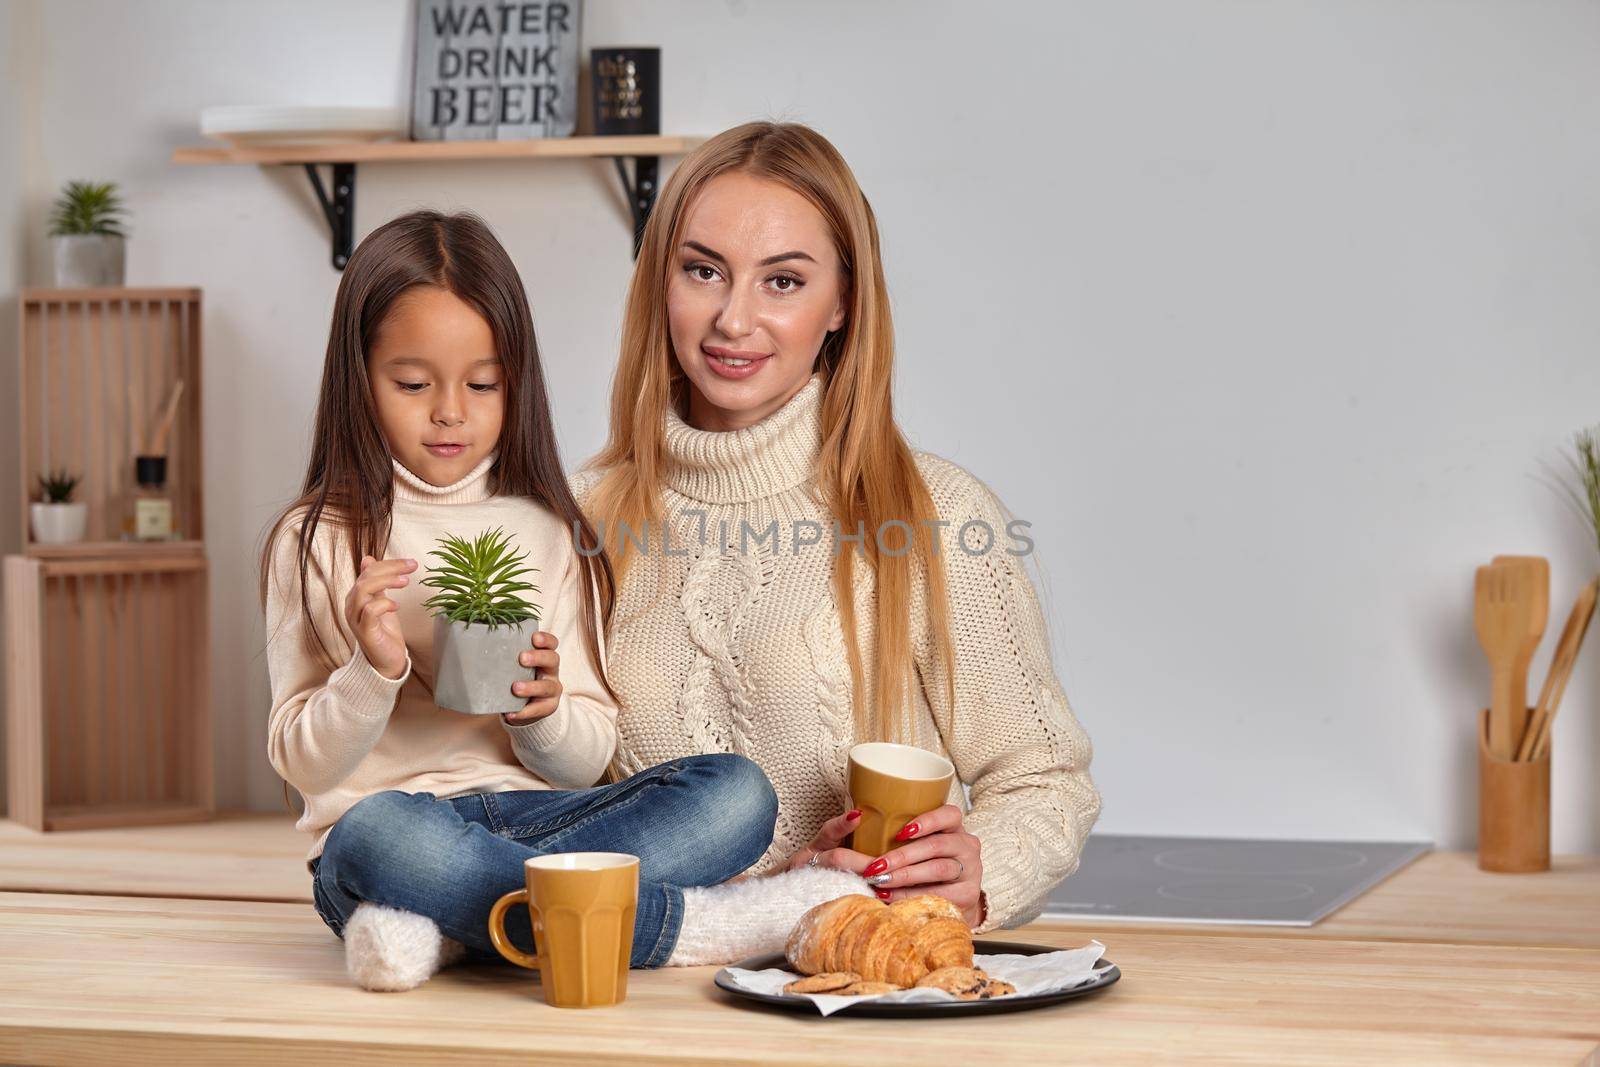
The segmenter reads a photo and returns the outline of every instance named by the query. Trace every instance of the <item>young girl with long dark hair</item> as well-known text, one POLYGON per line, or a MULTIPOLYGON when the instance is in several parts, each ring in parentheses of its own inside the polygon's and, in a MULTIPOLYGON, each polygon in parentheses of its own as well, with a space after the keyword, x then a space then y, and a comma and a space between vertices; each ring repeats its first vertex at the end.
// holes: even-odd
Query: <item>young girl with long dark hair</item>
MULTIPOLYGON (((487 934, 487 913, 501 895, 522 885, 524 859, 549 852, 612 851, 640 856, 640 888, 632 960, 635 967, 718 962, 775 946, 804 909, 833 896, 868 890, 857 876, 814 869, 786 879, 748 879, 717 886, 755 864, 771 842, 777 803, 770 782, 750 760, 735 754, 687 755, 597 787, 615 751, 617 701, 605 674, 604 628, 615 596, 609 557, 575 552, 573 537, 600 544, 572 497, 560 463, 528 302, 510 257, 479 218, 421 210, 393 220, 366 237, 348 262, 335 301, 309 465, 301 495, 273 527, 261 563, 272 695, 268 755, 276 771, 305 797, 299 826, 315 836, 307 857, 317 913, 344 940, 351 977, 368 989, 411 989, 453 959, 497 957, 487 934), (537 677, 513 687, 526 706, 507 715, 468 715, 438 707, 433 700, 432 627, 421 582, 429 552, 446 533, 466 537, 496 528, 510 535, 536 570, 542 628, 519 658, 537 677)), ((512 909, 506 932, 525 952, 534 947, 526 909, 512 909)))

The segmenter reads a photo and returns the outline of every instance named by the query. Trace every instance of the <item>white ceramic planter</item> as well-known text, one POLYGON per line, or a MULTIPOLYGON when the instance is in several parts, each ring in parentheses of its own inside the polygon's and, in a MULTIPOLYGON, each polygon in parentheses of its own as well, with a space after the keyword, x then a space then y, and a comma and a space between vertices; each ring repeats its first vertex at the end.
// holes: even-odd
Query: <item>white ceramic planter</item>
POLYGON ((31 503, 30 508, 30 521, 34 542, 46 544, 61 544, 81 541, 85 535, 87 516, 87 504, 82 502, 62 503, 31 503))
POLYGON ((56 287, 121 287, 125 277, 125 240, 121 237, 102 235, 69 235, 52 237, 56 287))
POLYGON ((531 638, 538 628, 538 621, 529 619, 518 625, 492 628, 482 625, 451 624, 439 615, 434 617, 434 695, 437 706, 469 714, 498 714, 520 711, 528 700, 511 692, 516 681, 534 680, 535 670, 520 666, 518 655, 532 647, 531 638))

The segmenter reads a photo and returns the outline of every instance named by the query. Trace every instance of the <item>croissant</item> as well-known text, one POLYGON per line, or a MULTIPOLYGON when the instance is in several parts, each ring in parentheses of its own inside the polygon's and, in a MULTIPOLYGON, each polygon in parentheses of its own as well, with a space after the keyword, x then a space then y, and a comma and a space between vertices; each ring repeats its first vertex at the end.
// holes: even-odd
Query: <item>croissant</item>
MULTIPOLYGON (((840 963, 847 955, 843 934, 845 929, 870 913, 886 910, 882 904, 870 897, 853 895, 838 898, 812 908, 801 917, 787 943, 786 954, 796 970, 805 975, 846 971, 840 963)), ((848 969, 859 974, 853 967, 848 969)))
POLYGON ((971 932, 955 905, 939 897, 917 897, 888 905, 867 896, 849 895, 820 904, 803 915, 788 940, 785 952, 791 965, 802 974, 813 975, 834 972, 853 972, 866 981, 887 982, 910 988, 930 972, 948 967, 971 967, 974 959, 971 932))
POLYGON ((974 954, 972 932, 956 905, 941 897, 926 895, 899 901, 889 906, 892 912, 897 912, 911 927, 914 947, 930 972, 949 967, 972 967, 974 954))

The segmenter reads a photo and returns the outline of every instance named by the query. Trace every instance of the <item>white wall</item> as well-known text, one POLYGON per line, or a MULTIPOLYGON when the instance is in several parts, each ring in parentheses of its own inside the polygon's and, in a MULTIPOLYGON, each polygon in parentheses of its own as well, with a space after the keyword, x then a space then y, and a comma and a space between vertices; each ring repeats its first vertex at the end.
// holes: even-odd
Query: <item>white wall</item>
MULTIPOLYGON (((40 36, 38 3, 0 2, 0 85, 6 88, 0 96, 0 397, 15 398, 18 388, 18 293, 25 280, 27 215, 37 190, 40 167, 37 158, 40 64, 36 53, 30 46, 40 36)), ((5 410, 0 420, 0 490, 0 553, 13 553, 21 549, 21 517, 18 464, 15 460, 19 443, 15 411, 5 410)), ((0 782, 4 781, 6 742, 5 731, 0 730, 0 782)), ((0 655, 0 693, 4 693, 6 657, 0 655)), ((0 617, 0 635, 5 624, 0 617)))
MULTIPOLYGON (((977 471, 1034 530, 1061 675, 1095 743, 1105 831, 1426 838, 1460 848, 1475 834, 1474 718, 1488 687, 1471 620, 1472 568, 1498 552, 1538 552, 1553 561, 1553 622, 1532 674, 1540 680, 1574 592, 1598 568, 1594 541, 1539 477, 1563 466, 1571 431, 1600 419, 1600 243, 1600 7, 1590 2, 1245 3, 1210 0, 1007 4, 589 0, 585 41, 664 47, 664 129, 706 134, 755 116, 810 121, 842 148, 879 213, 901 344, 900 417, 914 441, 977 471)), ((404 104, 409 73, 409 8, 404 2, 51 2, 40 12, 37 167, 48 190, 76 176, 122 180, 135 213, 129 281, 205 287, 206 445, 221 803, 274 808, 282 799, 263 753, 267 692, 253 577, 260 532, 299 481, 334 287, 325 232, 300 171, 170 166, 171 149, 194 142, 199 109, 229 102, 404 104)), ((624 208, 605 163, 363 166, 358 182, 358 231, 423 203, 484 213, 513 252, 532 296, 569 466, 599 446, 629 259, 624 208)), ((1558 851, 1600 851, 1600 652, 1586 650, 1557 728, 1555 842, 1558 851)), ((25 200, 32 281, 44 280, 41 204, 25 200)), ((8 249, 17 246, 14 180, 3 196, 8 249)))

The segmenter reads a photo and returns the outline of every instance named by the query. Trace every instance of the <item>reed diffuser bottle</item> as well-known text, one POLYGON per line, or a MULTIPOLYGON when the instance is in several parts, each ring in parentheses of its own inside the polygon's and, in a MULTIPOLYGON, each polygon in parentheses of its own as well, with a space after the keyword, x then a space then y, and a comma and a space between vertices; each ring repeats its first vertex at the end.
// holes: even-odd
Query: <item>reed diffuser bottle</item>
POLYGON ((176 527, 171 499, 166 486, 166 455, 136 457, 135 462, 137 486, 131 496, 123 530, 125 539, 141 541, 162 541, 174 539, 176 527))
POLYGON ((123 516, 122 535, 125 540, 144 541, 166 541, 178 539, 180 526, 174 514, 173 502, 167 486, 167 464, 166 443, 172 427, 183 388, 183 380, 175 382, 159 424, 149 438, 146 452, 135 457, 135 487, 123 516))

